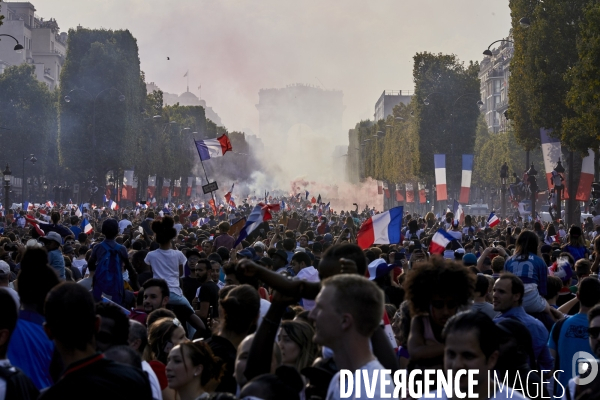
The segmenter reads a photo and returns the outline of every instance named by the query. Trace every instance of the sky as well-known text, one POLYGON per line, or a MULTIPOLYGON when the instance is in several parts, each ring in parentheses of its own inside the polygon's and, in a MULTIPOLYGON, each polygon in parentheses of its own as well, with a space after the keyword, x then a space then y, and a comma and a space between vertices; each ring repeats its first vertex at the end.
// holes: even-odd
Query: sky
POLYGON ((182 77, 189 70, 189 88, 217 112, 228 129, 259 134, 257 103, 259 89, 284 87, 289 84, 302 83, 343 91, 345 109, 343 119, 343 130, 352 129, 359 120, 372 118, 375 104, 383 90, 413 90, 412 57, 418 52, 456 54, 461 61, 482 60, 484 51, 491 42, 508 36, 510 27, 510 11, 506 0, 175 0, 30 0, 37 9, 36 14, 44 19, 55 18, 63 32, 80 25, 87 28, 129 29, 137 40, 142 69, 148 82, 155 82, 164 92, 181 93, 186 90, 187 78, 182 77))

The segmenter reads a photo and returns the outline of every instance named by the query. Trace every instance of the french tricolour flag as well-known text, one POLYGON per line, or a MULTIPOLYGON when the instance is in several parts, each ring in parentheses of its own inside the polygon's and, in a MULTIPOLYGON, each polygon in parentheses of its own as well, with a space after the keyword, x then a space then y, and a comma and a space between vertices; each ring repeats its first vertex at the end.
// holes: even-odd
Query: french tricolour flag
POLYGON ((446 172, 446 162, 445 154, 434 154, 434 163, 435 171, 436 185, 437 201, 447 200, 447 195, 446 172))
POLYGON ((373 244, 395 244, 400 242, 401 238, 402 219, 403 213, 403 207, 399 206, 391 209, 387 211, 373 216, 363 223, 357 235, 357 241, 359 246, 363 249, 367 249, 373 244))
POLYGON ((115 201, 111 200, 109 202, 109 206, 111 210, 116 210, 118 209, 118 205, 115 201))
POLYGON ((592 184, 594 180, 594 154, 595 156, 594 150, 588 149, 588 155, 582 161, 582 165, 580 178, 579 183, 576 194, 576 200, 581 201, 588 201, 590 197, 591 190, 592 184))
POLYGON ((451 241, 455 239, 454 237, 450 235, 443 229, 439 229, 433 236, 431 241, 429 250, 431 254, 441 254, 445 251, 446 247, 451 241))
POLYGON ((235 247, 251 233, 256 229, 264 222, 272 219, 271 211, 279 211, 280 207, 280 204, 270 204, 258 203, 254 208, 251 213, 248 217, 246 223, 240 232, 238 238, 235 243, 233 247, 235 247))
POLYGON ((84 233, 89 234, 93 232, 93 228, 92 226, 87 219, 88 218, 84 218, 81 224, 81 229, 82 229, 84 233))
POLYGON ((213 158, 222 156, 228 151, 232 151, 232 147, 231 143, 229 139, 226 135, 222 135, 222 136, 216 139, 210 139, 195 141, 196 147, 198 151, 201 161, 204 161, 213 158))
POLYGON ((492 212, 489 217, 488 220, 488 224, 491 229, 493 227, 500 223, 500 219, 492 212))
POLYGON ((473 165, 473 155, 462 154, 462 173, 461 188, 459 200, 462 203, 469 203, 469 200, 471 181, 473 165))

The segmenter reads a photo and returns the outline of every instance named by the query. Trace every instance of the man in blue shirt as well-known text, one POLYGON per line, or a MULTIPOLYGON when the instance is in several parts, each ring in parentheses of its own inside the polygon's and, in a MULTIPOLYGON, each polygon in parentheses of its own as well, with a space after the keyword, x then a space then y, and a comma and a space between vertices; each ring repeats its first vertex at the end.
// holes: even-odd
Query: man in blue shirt
POLYGON ((65 264, 63 255, 60 249, 62 245, 62 238, 59 233, 53 231, 49 231, 45 236, 39 239, 44 243, 45 247, 48 252, 48 263, 51 267, 55 269, 60 279, 64 281, 65 279, 65 264))
POLYGON ((550 354, 547 344, 549 334, 543 323, 526 313, 522 305, 524 290, 524 285, 520 278, 513 274, 509 273, 504 273, 496 282, 493 289, 493 301, 494 311, 502 313, 494 319, 496 321, 505 318, 511 318, 519 321, 527 326, 532 336, 534 354, 536 358, 539 369, 553 370, 553 359, 550 354))
POLYGON ((600 280, 593 278, 584 278, 581 283, 577 295, 580 306, 579 312, 560 323, 555 324, 550 335, 548 342, 551 354, 557 359, 557 363, 556 370, 562 370, 559 373, 559 380, 563 387, 566 388, 570 379, 573 378, 572 358, 577 352, 582 351, 593 354, 589 341, 588 328, 589 326, 587 314, 592 307, 600 302, 600 280), (558 340, 554 339, 558 336, 558 340))

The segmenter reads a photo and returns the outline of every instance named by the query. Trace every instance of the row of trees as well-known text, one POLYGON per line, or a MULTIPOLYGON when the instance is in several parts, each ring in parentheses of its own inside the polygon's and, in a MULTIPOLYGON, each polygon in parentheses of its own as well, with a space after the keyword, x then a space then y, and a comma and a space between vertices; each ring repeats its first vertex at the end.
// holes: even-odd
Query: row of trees
POLYGON ((7 68, 0 78, 0 138, 4 149, 1 161, 10 163, 14 173, 21 164, 23 153, 34 153, 38 161, 34 170, 27 170, 29 176, 37 176, 36 181, 46 180, 50 187, 57 185, 90 184, 93 177, 101 188, 109 171, 118 182, 124 170, 134 170, 141 188, 145 187, 148 175, 155 175, 173 180, 190 176, 204 176, 193 140, 212 138, 228 133, 235 152, 244 153, 245 157, 228 157, 227 162, 210 162, 211 172, 221 177, 239 178, 239 175, 249 175, 250 152, 243 133, 230 132, 206 119, 203 106, 164 106, 162 92, 146 93, 144 74, 140 69, 137 42, 129 31, 78 29, 69 31, 68 53, 61 74, 61 84, 59 89, 52 91, 44 84, 35 79, 34 66, 25 64, 7 68))

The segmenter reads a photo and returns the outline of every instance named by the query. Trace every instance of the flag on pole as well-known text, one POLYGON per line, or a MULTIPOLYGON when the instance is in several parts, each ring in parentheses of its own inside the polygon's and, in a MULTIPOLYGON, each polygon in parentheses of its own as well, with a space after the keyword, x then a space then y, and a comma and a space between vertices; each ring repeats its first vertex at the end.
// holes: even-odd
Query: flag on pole
POLYGON ((591 190, 594 179, 594 154, 595 156, 594 150, 588 149, 588 155, 582 161, 582 166, 580 178, 576 194, 576 201, 588 201, 590 197, 591 190))
POLYGON ((487 222, 490 228, 491 228, 499 224, 500 223, 500 219, 492 212, 489 217, 487 222))
POLYGON ((216 139, 208 139, 204 140, 194 141, 201 161, 205 161, 216 157, 220 157, 224 155, 227 151, 232 151, 232 146, 230 140, 225 134, 216 139))
POLYGON ((437 195, 437 201, 447 200, 446 170, 446 161, 445 154, 434 154, 434 162, 436 183, 437 195))
POLYGON ((462 154, 462 172, 461 189, 459 199, 460 203, 469 203, 470 190, 472 173, 473 165, 473 155, 462 154))
POLYGON ((111 200, 109 202, 109 208, 112 210, 118 210, 118 205, 115 201, 111 200))
POLYGON ((403 207, 399 206, 382 213, 373 216, 365 221, 362 225, 357 235, 357 243, 363 250, 368 248, 375 244, 395 244, 399 243, 401 239, 401 235, 403 211, 403 207))

